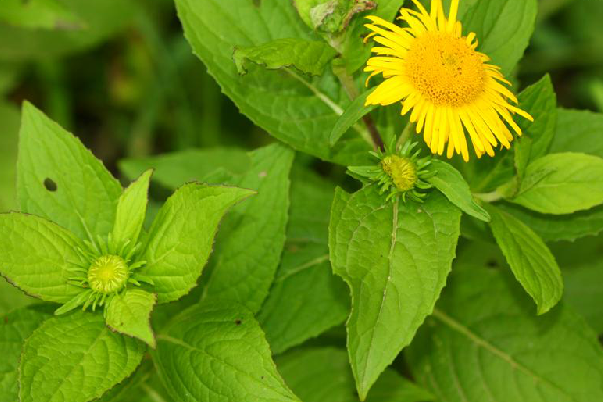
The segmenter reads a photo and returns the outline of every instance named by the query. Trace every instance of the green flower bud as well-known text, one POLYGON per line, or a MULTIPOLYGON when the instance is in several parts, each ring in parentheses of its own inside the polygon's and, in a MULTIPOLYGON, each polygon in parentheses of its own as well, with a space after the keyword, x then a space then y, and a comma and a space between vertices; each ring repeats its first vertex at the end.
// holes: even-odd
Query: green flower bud
POLYGON ((124 259, 118 256, 112 255, 107 255, 99 258, 91 265, 88 271, 88 283, 91 289, 96 292, 107 294, 116 292, 122 289, 127 284, 129 271, 128 272, 128 267, 124 259))

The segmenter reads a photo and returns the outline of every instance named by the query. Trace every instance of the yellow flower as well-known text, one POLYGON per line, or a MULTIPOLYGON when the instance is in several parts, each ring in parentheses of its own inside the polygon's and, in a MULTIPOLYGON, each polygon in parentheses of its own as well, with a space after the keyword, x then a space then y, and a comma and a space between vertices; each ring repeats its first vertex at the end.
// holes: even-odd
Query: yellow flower
POLYGON ((517 97, 506 87, 512 84, 504 78, 498 67, 488 63, 490 57, 476 50, 478 44, 474 32, 462 37, 462 25, 457 19, 459 0, 452 0, 449 17, 445 16, 441 0, 432 0, 430 14, 417 0, 413 0, 419 11, 403 8, 400 12, 400 18, 408 24, 408 28, 402 28, 375 16, 368 17, 372 23, 366 25, 372 32, 367 39, 371 37, 382 46, 375 46, 372 50, 376 55, 368 60, 365 71, 372 73, 369 78, 381 73, 385 79, 368 98, 366 104, 390 105, 401 100, 403 116, 412 110, 410 121, 416 124, 417 134, 423 133, 425 141, 433 153, 443 154, 446 144, 448 144, 447 157, 452 157, 455 152, 462 155, 465 161, 469 160, 468 148, 465 131, 469 134, 476 154, 479 158, 485 153, 494 157, 494 148, 500 143, 508 149, 514 137, 507 126, 521 136, 521 129, 513 120, 513 113, 532 121, 532 116, 512 104, 517 104, 517 97))

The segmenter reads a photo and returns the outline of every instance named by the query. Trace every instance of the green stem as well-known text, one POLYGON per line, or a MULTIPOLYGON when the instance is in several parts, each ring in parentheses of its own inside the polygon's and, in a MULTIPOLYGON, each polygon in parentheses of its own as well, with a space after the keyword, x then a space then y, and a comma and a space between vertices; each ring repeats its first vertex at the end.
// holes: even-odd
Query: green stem
POLYGON ((400 150, 404 145, 407 142, 411 139, 415 124, 410 122, 405 126, 405 127, 397 143, 396 147, 396 151, 400 150))
POLYGON ((141 387, 154 402, 166 402, 164 398, 155 390, 145 383, 141 385, 141 387))
MULTIPOLYGON (((333 65, 333 71, 340 81, 350 100, 355 100, 359 95, 358 89, 357 89, 352 76, 347 71, 345 65, 333 65)), ((367 114, 362 119, 370 135, 375 150, 385 150, 385 145, 379 132, 371 117, 367 114)))
POLYGON ((503 195, 502 195, 496 191, 492 191, 494 192, 486 193, 474 193, 473 195, 477 198, 485 202, 491 203, 502 200, 503 199, 503 195))

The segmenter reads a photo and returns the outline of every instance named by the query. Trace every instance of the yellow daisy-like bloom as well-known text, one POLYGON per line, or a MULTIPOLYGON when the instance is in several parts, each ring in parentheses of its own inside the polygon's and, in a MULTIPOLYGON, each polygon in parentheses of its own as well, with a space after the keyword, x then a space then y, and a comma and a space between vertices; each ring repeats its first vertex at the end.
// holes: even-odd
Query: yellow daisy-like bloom
POLYGON ((368 60, 365 71, 372 73, 369 78, 381 73, 385 79, 368 98, 366 104, 390 105, 401 100, 403 116, 411 111, 410 121, 416 124, 417 134, 423 133, 425 141, 433 153, 442 155, 447 144, 447 158, 452 157, 455 152, 462 155, 465 161, 470 160, 465 130, 469 133, 476 155, 480 157, 485 153, 494 157, 494 148, 500 143, 508 149, 514 137, 507 126, 521 136, 521 129, 513 120, 513 113, 532 121, 532 116, 512 104, 518 104, 517 97, 506 87, 511 85, 496 66, 488 63, 490 57, 476 50, 478 44, 474 32, 462 37, 462 24, 456 19, 460 0, 452 0, 449 17, 445 16, 441 0, 432 0, 430 14, 417 0, 413 0, 419 11, 403 8, 399 18, 408 24, 408 28, 402 28, 375 16, 368 17, 372 23, 366 25, 372 32, 366 39, 372 38, 382 46, 375 46, 372 50, 376 55, 368 60))

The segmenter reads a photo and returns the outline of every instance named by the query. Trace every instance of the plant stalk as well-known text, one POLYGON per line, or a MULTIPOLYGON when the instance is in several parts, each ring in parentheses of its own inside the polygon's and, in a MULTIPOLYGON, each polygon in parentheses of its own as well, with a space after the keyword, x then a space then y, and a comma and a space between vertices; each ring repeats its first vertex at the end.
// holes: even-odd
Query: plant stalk
MULTIPOLYGON (((340 81, 350 100, 354 100, 360 95, 353 80, 352 76, 348 74, 345 66, 339 66, 333 65, 333 71, 340 81)), ((370 115, 366 114, 362 119, 371 137, 375 150, 385 151, 385 146, 383 140, 375 124, 370 115)))

